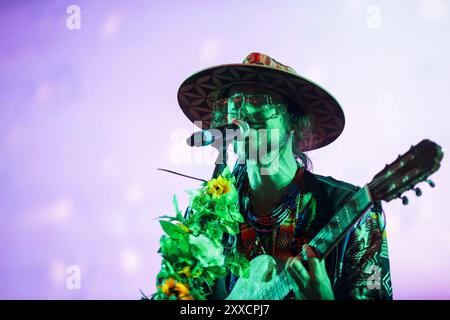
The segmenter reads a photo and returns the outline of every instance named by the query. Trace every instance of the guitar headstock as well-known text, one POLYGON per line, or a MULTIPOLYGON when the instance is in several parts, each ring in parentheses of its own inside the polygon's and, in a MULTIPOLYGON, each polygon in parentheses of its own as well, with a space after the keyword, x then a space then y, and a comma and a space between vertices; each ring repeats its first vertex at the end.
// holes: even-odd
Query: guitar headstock
MULTIPOLYGON (((373 201, 383 200, 387 202, 393 199, 401 197, 402 193, 413 188, 418 196, 422 195, 419 188, 414 188, 416 184, 423 181, 427 181, 431 187, 434 187, 434 183, 426 178, 439 169, 441 161, 443 157, 443 153, 440 146, 429 140, 425 139, 415 146, 413 146, 405 154, 400 156, 393 162, 385 167, 382 171, 378 173, 368 185, 373 201)), ((402 197, 404 205, 408 202, 406 197, 402 197)))

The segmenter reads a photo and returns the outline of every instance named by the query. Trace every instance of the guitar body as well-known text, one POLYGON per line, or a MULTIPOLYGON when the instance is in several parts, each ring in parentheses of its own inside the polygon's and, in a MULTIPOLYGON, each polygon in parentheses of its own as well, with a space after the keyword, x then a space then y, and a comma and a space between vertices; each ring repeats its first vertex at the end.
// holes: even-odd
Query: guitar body
POLYGON ((285 272, 279 272, 281 263, 277 262, 271 255, 260 255, 250 261, 249 278, 240 277, 234 287, 227 300, 279 300, 284 298, 291 289, 287 280, 285 272))

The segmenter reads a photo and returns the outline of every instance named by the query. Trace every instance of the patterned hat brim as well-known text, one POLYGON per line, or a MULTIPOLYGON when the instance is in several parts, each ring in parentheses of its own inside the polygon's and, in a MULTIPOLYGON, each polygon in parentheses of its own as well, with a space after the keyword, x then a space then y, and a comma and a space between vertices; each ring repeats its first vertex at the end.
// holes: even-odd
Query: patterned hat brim
POLYGON ((311 126, 309 130, 304 132, 302 141, 299 146, 300 150, 305 151, 317 149, 327 145, 334 141, 343 131, 345 124, 344 114, 339 104, 333 96, 324 89, 310 80, 293 73, 262 65, 243 64, 228 64, 210 67, 193 74, 182 83, 178 91, 177 99, 182 110, 191 122, 202 121, 201 129, 208 129, 210 125, 213 103, 223 88, 235 84, 257 84, 267 86, 276 90, 290 99, 293 104, 293 111, 298 110, 298 112, 309 117, 311 126))

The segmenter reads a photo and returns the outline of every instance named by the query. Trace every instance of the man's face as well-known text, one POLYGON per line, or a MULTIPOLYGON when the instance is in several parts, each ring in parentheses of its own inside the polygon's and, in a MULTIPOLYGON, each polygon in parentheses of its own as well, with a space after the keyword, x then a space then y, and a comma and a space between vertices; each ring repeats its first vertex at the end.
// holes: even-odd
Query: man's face
POLYGON ((286 107, 280 106, 280 104, 285 104, 281 95, 274 91, 267 88, 253 85, 240 86, 232 87, 229 92, 228 97, 234 97, 242 94, 246 96, 265 95, 270 96, 272 103, 265 104, 260 108, 256 108, 249 103, 246 107, 247 113, 240 114, 230 113, 228 120, 229 122, 232 117, 236 117, 247 122, 251 128, 248 137, 245 141, 238 141, 234 146, 240 160, 252 160, 261 165, 267 165, 274 162, 279 153, 281 147, 288 142, 289 133, 287 120, 286 107), (262 108, 266 110, 260 117, 262 108))

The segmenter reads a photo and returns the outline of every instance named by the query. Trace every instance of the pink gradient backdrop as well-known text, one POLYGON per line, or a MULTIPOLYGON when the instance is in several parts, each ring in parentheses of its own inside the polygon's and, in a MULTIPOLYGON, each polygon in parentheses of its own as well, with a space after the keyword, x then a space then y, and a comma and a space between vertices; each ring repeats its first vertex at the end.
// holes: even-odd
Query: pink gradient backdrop
MULTIPOLYGON (((213 168, 214 154, 210 148, 192 150, 179 143, 194 129, 178 108, 176 97, 178 86, 189 75, 210 65, 239 62, 250 52, 259 51, 270 55, 327 88, 343 106, 346 117, 346 127, 342 136, 329 147, 308 153, 314 163, 314 172, 361 185, 365 183, 387 163, 424 138, 432 139, 449 151, 449 120, 450 46, 448 34, 450 2, 442 0, 387 1, 279 1, 244 2, 237 1, 1 1, 0 6, 0 298, 79 299, 112 298, 139 299, 139 289, 152 293, 160 261, 157 251, 161 231, 155 217, 172 213, 172 194, 178 194, 182 208, 188 203, 184 190, 199 187, 195 181, 157 171, 161 167, 209 179, 213 168), (81 8, 81 30, 66 29, 67 8, 72 3, 81 8), (66 268, 77 264, 81 271, 81 290, 68 290, 66 268), (373 12, 381 18, 374 28, 373 12)), ((423 198, 410 197, 410 205, 405 207, 398 201, 385 204, 394 294, 396 299, 450 299, 450 217, 447 207, 450 174, 445 157, 441 170, 433 176, 437 188, 423 187, 423 198)))

